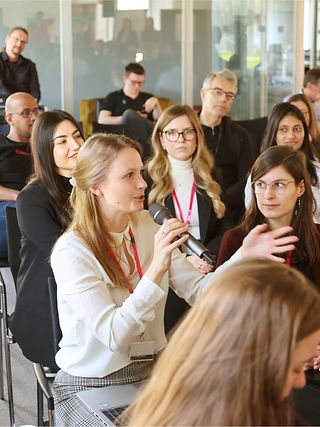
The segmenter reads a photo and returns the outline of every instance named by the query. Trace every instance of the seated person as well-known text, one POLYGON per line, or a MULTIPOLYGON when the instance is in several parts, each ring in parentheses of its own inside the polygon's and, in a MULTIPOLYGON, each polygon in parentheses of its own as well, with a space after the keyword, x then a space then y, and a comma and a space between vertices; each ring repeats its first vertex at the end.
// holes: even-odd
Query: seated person
POLYGON ((214 278, 212 284, 198 300, 174 334, 156 364, 149 381, 136 401, 128 411, 129 419, 126 425, 133 426, 271 426, 308 425, 304 423, 297 424, 289 405, 291 390, 304 387, 305 381, 304 362, 312 357, 320 338, 320 327, 319 294, 305 277, 297 270, 260 258, 252 258, 232 265, 214 278))
MULTIPOLYGON (((316 223, 320 223, 320 165, 319 156, 310 140, 307 125, 303 114, 299 108, 294 105, 287 102, 283 102, 275 105, 270 115, 266 129, 263 138, 261 146, 261 152, 272 146, 289 146, 298 151, 302 151, 306 157, 308 171, 312 188, 313 195, 315 199, 315 208, 313 214, 313 218, 316 223)), ((245 205, 248 206, 252 198, 251 183, 251 176, 249 176, 245 188, 245 205)))
MULTIPOLYGON (((152 138, 153 154, 146 168, 148 174, 147 181, 150 182, 148 200, 149 206, 155 203, 163 204, 169 209, 172 215, 189 224, 189 232, 203 243, 215 257, 218 253, 221 239, 224 232, 232 226, 220 197, 220 188, 217 182, 213 180, 211 176, 214 162, 213 157, 206 146, 202 129, 198 118, 194 110, 186 105, 173 105, 165 110, 161 115, 155 126, 152 138)), ((166 304, 165 326, 167 331, 171 329, 187 308, 187 304, 173 293, 170 289, 166 304)), ((196 269, 205 274, 215 268, 194 254, 184 246, 180 249, 188 254, 187 259, 196 269)))
POLYGON ((238 224, 245 210, 244 201, 244 191, 247 175, 253 163, 253 153, 249 135, 247 131, 233 121, 228 115, 236 98, 238 90, 238 84, 236 75, 229 70, 224 70, 219 72, 209 74, 205 77, 201 91, 202 109, 200 113, 200 119, 205 137, 206 144, 214 156, 215 162, 215 176, 221 187, 223 199, 235 225, 238 224))
POLYGON ((10 127, 9 134, 6 136, 0 135, 0 257, 7 257, 7 238, 6 233, 5 210, 6 206, 11 206, 15 207, 15 201, 20 191, 25 185, 32 171, 32 163, 30 149, 30 141, 31 133, 34 122, 40 111, 37 103, 32 95, 22 92, 17 92, 7 97, 5 105, 5 119, 10 127))
MULTIPOLYGON (((210 272, 206 276, 194 268, 177 248, 187 240, 187 224, 173 217, 159 226, 153 222, 148 212, 143 210, 145 189, 147 185, 142 176, 143 166, 138 143, 126 137, 108 134, 95 134, 80 147, 73 175, 73 188, 70 200, 74 215, 68 230, 59 238, 52 251, 51 264, 56 281, 59 318, 63 337, 56 358, 57 365, 61 368, 55 379, 53 389, 55 404, 55 425, 101 425, 95 416, 77 396, 78 390, 133 382, 147 378, 154 361, 154 357, 167 345, 164 330, 164 308, 169 286, 191 305, 218 272, 210 272), (148 356, 136 361, 139 353, 148 356), (146 349, 144 341, 150 341, 146 349)), ((259 253, 267 256, 295 248, 291 243, 296 241, 296 237, 290 236, 274 240, 284 232, 290 232, 291 228, 286 226, 282 231, 262 233, 261 226, 248 236, 236 258, 259 253), (279 243, 286 246, 277 249, 279 243)))
MULTIPOLYGON (((161 113, 161 108, 158 99, 149 93, 142 92, 141 89, 145 80, 145 70, 139 63, 130 63, 125 67, 124 84, 123 89, 110 93, 101 103, 101 109, 99 113, 98 122, 102 124, 124 124, 126 135, 139 141, 144 144, 146 149, 153 129, 153 122, 158 119, 161 113)), ((146 158, 150 153, 150 146, 148 151, 144 153, 146 158)))
POLYGON ((308 170, 306 166, 306 156, 300 151, 287 146, 273 146, 264 151, 255 162, 252 171, 252 197, 251 202, 246 211, 241 224, 225 233, 222 240, 217 262, 218 266, 230 258, 238 249, 247 233, 258 224, 267 223, 270 230, 275 230, 280 227, 291 225, 294 233, 299 237, 294 253, 288 252, 283 254, 286 264, 295 266, 320 288, 320 226, 313 221, 314 200, 308 170))
POLYGON ((72 216, 69 201, 72 186, 69 182, 79 148, 84 141, 76 120, 66 112, 58 110, 43 112, 37 119, 33 127, 31 138, 31 150, 34 163, 34 173, 32 178, 20 193, 17 199, 17 216, 22 238, 20 255, 21 261, 17 281, 17 295, 15 309, 10 319, 10 328, 25 357, 31 361, 41 363, 48 368, 55 368, 55 352, 48 289, 46 285, 49 277, 53 276, 49 261, 52 248, 57 239, 68 226, 72 216))

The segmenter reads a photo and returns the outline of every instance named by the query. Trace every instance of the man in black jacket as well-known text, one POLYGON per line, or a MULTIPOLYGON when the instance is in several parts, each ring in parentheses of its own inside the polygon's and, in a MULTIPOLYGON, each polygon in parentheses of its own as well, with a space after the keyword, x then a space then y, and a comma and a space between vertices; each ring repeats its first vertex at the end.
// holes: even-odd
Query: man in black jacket
POLYGON ((29 40, 29 38, 27 30, 21 27, 15 27, 10 30, 6 38, 5 47, 0 54, 0 96, 4 99, 9 95, 16 92, 25 92, 31 94, 38 102, 40 99, 40 88, 36 66, 32 61, 22 56, 22 53, 29 40))
POLYGON ((222 196, 228 210, 232 217, 234 224, 238 224, 245 210, 244 201, 244 189, 247 177, 253 162, 253 157, 252 150, 248 133, 227 116, 232 106, 237 94, 237 79, 234 73, 228 70, 224 70, 216 73, 211 73, 204 79, 203 86, 201 90, 202 108, 200 115, 200 119, 205 136, 206 143, 208 147, 213 154, 215 159, 215 164, 214 175, 222 189, 222 196))

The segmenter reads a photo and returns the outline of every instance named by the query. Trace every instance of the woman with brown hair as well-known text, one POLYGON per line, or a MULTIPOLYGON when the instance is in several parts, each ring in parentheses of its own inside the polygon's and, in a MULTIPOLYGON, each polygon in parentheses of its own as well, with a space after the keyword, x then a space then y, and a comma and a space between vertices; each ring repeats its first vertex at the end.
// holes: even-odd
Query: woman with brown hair
MULTIPOLYGON (((219 185, 212 177, 214 161, 213 157, 206 146, 202 129, 198 117, 193 109, 186 105, 173 105, 162 113, 155 126, 152 137, 153 155, 147 165, 148 181, 150 181, 148 200, 149 206, 155 203, 163 204, 169 209, 172 215, 188 223, 190 233, 197 238, 216 256, 218 252, 222 235, 231 225, 231 221, 226 220, 225 207, 220 198, 221 191, 219 185)), ((207 273, 213 269, 207 262, 194 255, 184 247, 182 250, 187 253, 187 260, 203 273, 207 273)))
MULTIPOLYGON (((314 220, 316 223, 320 223, 320 164, 318 156, 313 145, 310 141, 308 128, 303 115, 299 108, 287 102, 283 102, 274 106, 274 107, 268 120, 268 124, 263 137, 261 148, 261 153, 272 146, 288 146, 296 151, 300 151, 305 154, 307 169, 312 187, 312 191, 315 199, 314 220)), ((252 198, 251 185, 251 176, 249 176, 245 189, 245 204, 247 208, 252 198)))
POLYGON ((306 163, 306 158, 303 153, 286 146, 274 146, 264 151, 255 162, 252 169, 252 198, 240 225, 226 232, 223 237, 216 265, 221 265, 235 253, 250 230, 258 224, 267 223, 271 230, 290 224, 293 228, 293 233, 299 237, 295 251, 284 254, 286 263, 294 266, 304 273, 311 280, 320 288, 320 225, 313 222, 313 213, 315 204, 306 163))
POLYGON ((309 137, 311 142, 314 146, 319 154, 320 142, 320 133, 317 120, 316 114, 314 109, 309 99, 302 93, 297 94, 293 95, 286 101, 295 106, 302 112, 303 116, 304 114, 305 121, 309 131, 309 137))
POLYGON ((129 411, 129 426, 240 426, 295 425, 288 406, 287 398, 293 388, 302 388, 305 384, 304 364, 314 353, 320 338, 320 328, 319 295, 307 279, 297 271, 267 260, 253 258, 234 264, 213 279, 212 284, 198 300, 175 332, 157 363, 147 385, 129 411))

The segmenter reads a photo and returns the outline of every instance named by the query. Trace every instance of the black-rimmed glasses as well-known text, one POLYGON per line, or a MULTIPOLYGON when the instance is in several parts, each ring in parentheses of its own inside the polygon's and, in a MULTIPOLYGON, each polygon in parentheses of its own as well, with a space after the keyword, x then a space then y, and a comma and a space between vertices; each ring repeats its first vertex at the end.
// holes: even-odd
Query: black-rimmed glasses
POLYGON ((187 128, 189 129, 186 129, 181 132, 178 131, 173 129, 173 130, 164 131, 162 132, 165 136, 168 141, 171 142, 177 142, 179 139, 180 135, 182 135, 183 139, 187 141, 190 141, 194 139, 196 135, 196 130, 192 128, 187 128))
POLYGON ((227 99, 231 101, 234 101, 235 97, 236 99, 236 94, 232 92, 226 91, 218 87, 213 87, 215 88, 209 88, 208 90, 212 91, 216 96, 220 97, 224 95, 225 94, 227 99))

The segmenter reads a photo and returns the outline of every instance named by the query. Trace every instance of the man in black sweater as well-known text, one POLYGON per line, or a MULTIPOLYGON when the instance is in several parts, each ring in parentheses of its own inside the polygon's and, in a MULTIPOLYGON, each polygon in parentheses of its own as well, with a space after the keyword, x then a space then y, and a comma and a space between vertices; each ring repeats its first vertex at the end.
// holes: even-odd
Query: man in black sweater
POLYGON ((237 95, 237 79, 234 73, 228 70, 224 70, 216 73, 211 73, 204 79, 203 86, 201 90, 202 108, 200 115, 200 119, 205 136, 206 143, 208 147, 213 154, 215 159, 215 164, 214 175, 222 189, 222 196, 228 210, 232 217, 234 224, 238 224, 245 210, 244 199, 244 189, 247 177, 253 162, 253 157, 252 150, 248 133, 227 116, 237 95))
POLYGON ((150 93, 142 92, 141 89, 145 80, 145 70, 139 63, 129 63, 125 68, 124 81, 124 85, 123 89, 109 93, 101 103, 101 108, 99 113, 98 122, 102 124, 111 124, 109 125, 121 124, 125 125, 125 134, 141 142, 144 147, 144 154, 148 157, 149 152, 148 148, 149 140, 153 130, 153 121, 157 120, 161 113, 161 108, 158 99, 150 93))
POLYGON ((40 88, 36 66, 32 61, 22 56, 22 53, 29 40, 29 36, 27 30, 21 27, 14 27, 9 32, 6 38, 5 47, 0 54, 0 96, 4 99, 9 95, 18 92, 25 92, 30 94, 39 101, 40 99, 40 88))
POLYGON ((9 134, 6 136, 0 135, 0 257, 7 257, 7 243, 5 217, 5 210, 6 206, 15 206, 15 202, 18 194, 25 184, 32 171, 32 164, 30 148, 30 140, 33 123, 40 112, 37 102, 31 95, 23 92, 18 92, 9 96, 6 101, 5 108, 5 118, 10 127, 9 134))

